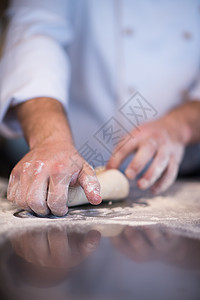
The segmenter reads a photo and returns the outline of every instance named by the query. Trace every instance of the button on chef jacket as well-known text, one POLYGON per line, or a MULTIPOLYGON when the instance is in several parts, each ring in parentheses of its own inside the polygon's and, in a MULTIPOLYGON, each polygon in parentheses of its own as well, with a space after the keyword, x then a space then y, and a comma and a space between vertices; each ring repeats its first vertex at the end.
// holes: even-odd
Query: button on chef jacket
POLYGON ((10 21, 0 65, 0 128, 3 135, 10 137, 15 137, 21 134, 20 126, 13 112, 13 106, 33 98, 42 97, 53 97, 62 103, 67 113, 76 146, 83 156, 91 163, 95 165, 103 164, 109 157, 118 141, 133 128, 139 129, 140 124, 160 117, 185 101, 183 96, 187 91, 192 99, 200 99, 200 80, 199 76, 200 58, 200 0, 168 0, 164 1, 154 0, 100 0, 13 0, 7 12, 10 21))

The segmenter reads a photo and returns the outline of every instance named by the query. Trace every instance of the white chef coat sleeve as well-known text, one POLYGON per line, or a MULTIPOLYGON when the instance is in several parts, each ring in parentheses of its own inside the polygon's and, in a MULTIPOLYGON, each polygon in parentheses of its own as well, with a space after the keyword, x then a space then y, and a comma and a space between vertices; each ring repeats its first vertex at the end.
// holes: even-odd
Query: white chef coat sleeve
POLYGON ((12 109, 15 105, 33 98, 42 97, 49 97, 54 98, 61 102, 66 109, 68 98, 68 91, 70 76, 70 69, 69 60, 66 54, 66 46, 70 43, 72 36, 72 30, 67 11, 68 0, 13 0, 8 12, 9 19, 10 19, 3 53, 0 64, 0 132, 5 136, 10 137, 14 137, 21 134, 21 129, 12 109))

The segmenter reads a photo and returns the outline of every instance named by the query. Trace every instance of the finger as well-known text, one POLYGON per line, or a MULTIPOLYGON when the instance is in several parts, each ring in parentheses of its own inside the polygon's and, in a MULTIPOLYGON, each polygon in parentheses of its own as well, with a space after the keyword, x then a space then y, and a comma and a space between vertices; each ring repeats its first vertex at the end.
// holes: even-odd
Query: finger
POLYGON ((28 173, 23 169, 20 176, 19 182, 15 195, 15 202, 18 206, 27 211, 32 212, 32 211, 27 202, 27 197, 28 187, 30 186, 32 179, 32 178, 29 173, 28 173))
POLYGON ((96 250, 100 242, 101 236, 101 234, 96 230, 92 230, 85 234, 83 234, 73 233, 69 235, 69 241, 71 252, 71 266, 75 266, 79 264, 81 261, 87 257, 96 250))
POLYGON ((142 141, 143 135, 140 131, 136 130, 135 130, 130 134, 132 135, 126 135, 117 146, 114 150, 112 155, 106 166, 108 168, 118 168, 129 154, 133 153, 137 148, 140 142, 142 141))
POLYGON ((163 174, 161 178, 153 185, 152 189, 153 193, 157 194, 165 191, 166 190, 173 184, 177 177, 178 171, 178 165, 173 157, 171 157, 169 164, 166 170, 163 174))
POLYGON ((113 245, 123 256, 127 257, 131 260, 135 261, 135 254, 132 250, 132 246, 131 248, 129 241, 126 239, 121 235, 121 236, 112 237, 111 240, 111 241, 113 245))
POLYGON ((49 187, 47 200, 47 204, 52 214, 56 216, 63 216, 67 214, 68 210, 67 201, 68 193, 68 189, 71 178, 71 175, 70 175, 65 172, 66 173, 62 173, 51 175, 49 181, 49 187))
POLYGON ((10 176, 8 185, 7 194, 7 199, 12 202, 14 202, 15 201, 16 193, 18 187, 19 181, 19 174, 18 176, 14 170, 13 170, 10 176))
POLYGON ((160 177, 164 171, 167 167, 169 163, 170 158, 169 155, 165 149, 163 147, 159 149, 152 163, 148 169, 143 176, 137 181, 139 188, 144 189, 146 189, 153 185, 160 177))
POLYGON ((85 258, 95 251, 99 245, 101 237, 101 235, 99 231, 95 230, 92 230, 88 232, 83 240, 83 241, 80 246, 80 252, 82 256, 82 258, 85 258))
POLYGON ((148 244, 141 234, 139 230, 132 227, 127 226, 124 230, 123 233, 119 236, 112 238, 112 242, 113 244, 121 253, 129 258, 134 261, 138 262, 146 260, 150 257, 151 251, 151 245, 148 244))
POLYGON ((37 214, 41 216, 45 216, 49 214, 49 210, 46 202, 47 192, 48 179, 45 177, 39 174, 34 176, 33 177, 31 181, 27 190, 27 203, 30 208, 37 214))
POLYGON ((148 239, 154 248, 154 249, 158 251, 163 252, 168 249, 169 242, 166 238, 162 231, 161 232, 160 228, 148 227, 144 227, 143 230, 145 233, 148 239))
POLYGON ((23 257, 24 257, 23 252, 24 254, 24 233, 23 235, 17 236, 13 236, 10 241, 11 241, 11 244, 14 251, 18 256, 23 257))
POLYGON ((62 230, 57 228, 51 228, 48 233, 48 238, 50 253, 51 253, 50 258, 52 267, 66 268, 70 267, 71 263, 71 250, 69 246, 68 238, 66 230, 62 230))
POLYGON ((35 231, 27 232, 25 239, 24 249, 25 259, 31 263, 32 263, 39 266, 45 266, 46 264, 46 260, 48 260, 49 251, 49 247, 47 239, 47 232, 45 231, 39 231, 35 231))
POLYGON ((100 186, 99 182, 97 178, 94 170, 89 164, 85 163, 80 173, 78 178, 78 182, 83 189, 88 200, 91 204, 96 205, 100 204, 102 201, 102 199, 100 195, 100 186))
POLYGON ((125 172, 125 173, 129 179, 133 179, 144 169, 148 162, 152 159, 156 152, 157 147, 157 143, 155 140, 151 139, 148 140, 148 141, 141 145, 135 155, 135 156, 131 162, 128 166, 125 172))
POLYGON ((125 231, 125 235, 131 246, 132 252, 135 261, 142 261, 149 260, 152 254, 152 247, 151 243, 149 243, 148 239, 147 239, 145 234, 144 233, 142 228, 142 230, 138 229, 135 229, 131 227, 127 227, 125 231))
POLYGON ((13 237, 11 240, 11 242, 13 249, 17 255, 23 258, 27 261, 31 263, 38 264, 38 260, 39 262, 41 260, 41 256, 45 256, 44 255, 43 253, 47 254, 48 252, 48 245, 44 242, 46 241, 45 234, 44 232, 32 231, 31 232, 27 232, 19 236, 13 237))

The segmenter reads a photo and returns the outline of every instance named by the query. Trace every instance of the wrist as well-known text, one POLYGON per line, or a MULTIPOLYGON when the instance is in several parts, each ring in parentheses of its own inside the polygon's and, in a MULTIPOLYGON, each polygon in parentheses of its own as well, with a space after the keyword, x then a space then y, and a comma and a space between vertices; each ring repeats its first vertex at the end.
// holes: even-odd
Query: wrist
POLYGON ((41 145, 49 144, 54 143, 55 147, 57 143, 62 142, 69 145, 73 145, 73 141, 70 129, 67 118, 61 103, 54 99, 48 98, 39 98, 35 99, 29 100, 22 104, 16 107, 16 112, 23 131, 26 139, 29 145, 30 149, 32 149, 41 145))
POLYGON ((57 132, 53 132, 49 133, 42 132, 42 133, 34 135, 29 136, 28 141, 29 146, 31 150, 43 146, 43 147, 47 147, 47 152, 48 150, 48 146, 52 145, 52 146, 56 147, 62 144, 65 147, 70 149, 75 147, 72 139, 71 136, 69 137, 67 132, 66 131, 66 135, 63 131, 62 134, 58 134, 57 132))

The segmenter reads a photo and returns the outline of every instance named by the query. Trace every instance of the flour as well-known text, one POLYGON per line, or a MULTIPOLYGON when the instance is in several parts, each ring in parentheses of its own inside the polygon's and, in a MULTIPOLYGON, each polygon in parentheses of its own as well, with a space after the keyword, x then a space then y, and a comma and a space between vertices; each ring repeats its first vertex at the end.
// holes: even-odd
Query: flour
POLYGON ((41 161, 37 161, 35 162, 39 165, 34 169, 34 174, 36 175, 41 173, 45 164, 43 164, 45 163, 41 161))
POLYGON ((31 162, 25 162, 23 165, 23 172, 22 170, 23 173, 27 172, 27 169, 31 166, 31 162))
POLYGON ((153 174, 149 180, 148 180, 144 178, 143 178, 139 180, 140 186, 144 189, 146 189, 153 185, 159 178, 162 174, 163 172, 166 168, 169 162, 169 157, 167 157, 158 165, 157 165, 153 174))
MULTIPOLYGON (((165 226, 182 235, 195 238, 200 238, 200 185, 198 180, 194 181, 178 181, 166 192, 159 196, 153 196, 148 192, 139 190, 134 182, 131 182, 131 191, 129 196, 123 201, 116 202, 112 201, 112 206, 105 203, 98 206, 87 205, 82 207, 70 208, 67 216, 61 217, 56 217, 51 215, 43 218, 39 218, 25 211, 21 210, 3 197, 0 201, 0 237, 2 239, 9 235, 20 233, 24 230, 31 230, 35 228, 39 230, 56 226, 61 227, 67 227, 69 231, 72 226, 78 230, 83 231, 87 228, 96 228, 101 225, 108 228, 112 225, 119 226, 125 225, 134 226, 143 226, 148 225, 165 226)), ((5 191, 7 183, 0 180, 0 189, 5 191)))

